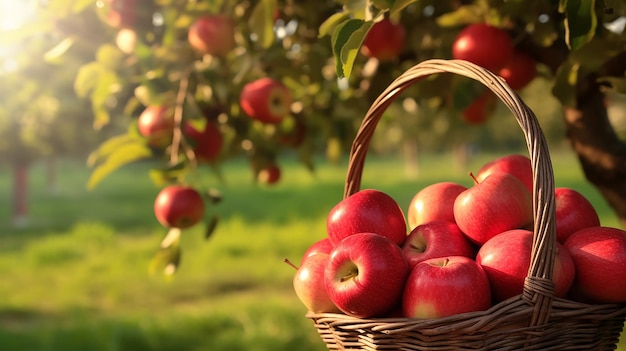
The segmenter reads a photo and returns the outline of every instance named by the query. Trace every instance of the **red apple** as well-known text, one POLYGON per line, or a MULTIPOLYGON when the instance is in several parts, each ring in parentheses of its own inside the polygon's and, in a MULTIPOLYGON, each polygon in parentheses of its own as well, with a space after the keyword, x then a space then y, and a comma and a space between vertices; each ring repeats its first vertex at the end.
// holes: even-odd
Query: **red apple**
POLYGON ((274 124, 280 123, 290 112, 291 102, 292 98, 291 93, 286 86, 279 81, 266 77, 245 84, 241 92, 240 99, 240 105, 243 111, 250 117, 263 123, 274 124))
POLYGON ((523 182, 531 193, 533 192, 533 173, 531 161, 528 157, 520 154, 511 154, 499 157, 483 165, 476 174, 476 178, 479 182, 486 178, 490 174, 494 172, 503 172, 508 173, 516 177, 523 182))
POLYGON ((331 254, 325 270, 324 279, 327 293, 336 306, 346 314, 354 317, 365 318, 378 316, 388 313, 400 302, 404 284, 409 273, 409 269, 407 261, 398 245, 386 237, 372 233, 358 233, 345 238, 335 246, 331 254))
POLYGON ((576 268, 576 277, 572 289, 574 293, 574 298, 597 303, 621 303, 626 302, 626 231, 615 228, 598 226, 582 229, 574 233, 565 241, 564 246, 570 253, 576 268))
MULTIPOLYGON (((532 248, 533 234, 530 230, 517 229, 504 232, 493 237, 480 248, 475 260, 482 266, 490 280, 494 301, 499 302, 522 293, 525 279, 529 271, 532 248)), ((555 260, 552 279, 554 283, 554 294, 558 297, 565 297, 572 285, 576 272, 572 258, 566 248, 557 242, 555 260)))
POLYGON ((440 318, 463 313, 487 310, 492 304, 490 284, 485 272, 477 262, 470 258, 462 256, 447 256, 449 257, 434 258, 418 263, 411 271, 408 277, 404 288, 402 300, 403 316, 409 318, 440 318))
POLYGON ((407 219, 410 230, 420 225, 433 220, 445 220, 454 222, 453 204, 456 198, 460 193, 467 189, 465 186, 451 182, 439 182, 427 186, 418 191, 411 200, 407 213, 407 219))
POLYGON ((191 187, 182 185, 171 185, 162 189, 158 194, 154 203, 154 212, 157 219, 163 226, 170 228, 178 228, 183 229, 188 228, 198 223, 204 217, 204 202, 202 197, 197 190, 191 187))
POLYGON ((277 136, 277 142, 282 145, 287 147, 296 148, 300 146, 304 141, 306 137, 308 127, 303 121, 299 119, 295 119, 294 125, 291 129, 284 131, 279 129, 277 136))
POLYGON ((208 121, 202 131, 199 131, 189 123, 185 123, 183 127, 183 132, 186 137, 190 138, 194 146, 193 150, 197 159, 200 161, 209 162, 215 161, 220 154, 223 146, 223 137, 218 127, 215 123, 208 121))
POLYGON ((573 189, 562 187, 555 188, 556 214, 556 230, 557 240, 563 244, 571 234, 587 227, 595 227, 600 226, 600 219, 595 209, 585 196, 573 189))
POLYGON ((307 249, 303 255, 302 260, 303 261, 307 259, 308 257, 317 253, 323 253, 330 254, 332 250, 334 247, 328 238, 324 238, 315 242, 307 248, 307 249))
POLYGON ((454 59, 466 60, 490 70, 496 72, 503 67, 513 54, 513 43, 507 32, 500 28, 483 23, 476 23, 468 26, 460 31, 453 43, 452 50, 452 55, 454 59))
POLYGON ((275 184, 280 180, 281 172, 279 166, 275 164, 270 164, 260 170, 257 176, 258 181, 263 184, 271 185, 275 184))
POLYGON ((309 311, 316 313, 339 313, 340 311, 331 300, 326 290, 324 279, 325 268, 329 259, 330 255, 326 253, 318 252, 311 255, 305 260, 301 264, 293 278, 293 286, 296 294, 302 303, 306 306, 309 311))
POLYGON ((517 178, 507 173, 501 172, 493 172, 482 180, 458 195, 454 204, 454 211, 455 221, 463 233, 475 244, 482 245, 497 234, 512 229, 524 228, 533 222, 532 196, 524 184, 517 178))
POLYGON ((365 56, 377 58, 379 61, 383 62, 396 60, 398 56, 402 51, 404 49, 406 37, 406 32, 402 24, 392 22, 388 17, 372 25, 365 38, 362 47, 362 52, 365 56))
POLYGON ((111 27, 118 28, 132 28, 134 27, 138 17, 138 10, 139 0, 107 0, 104 2, 110 4, 107 15, 106 21, 111 27))
POLYGON ((534 59, 527 54, 521 51, 515 50, 510 58, 504 66, 497 73, 502 77, 513 90, 520 90, 528 85, 537 75, 536 63, 534 59))
POLYGON ((167 146, 171 143, 174 124, 173 113, 169 107, 164 105, 151 105, 144 109, 138 118, 138 129, 141 135, 147 139, 147 143, 151 146, 159 148, 163 148, 167 146))
POLYGON ((236 45, 234 33, 235 31, 233 20, 224 15, 206 15, 196 19, 190 27, 188 33, 188 40, 191 46, 198 52, 202 54, 208 54, 220 56, 229 53, 236 45))
POLYGON ((376 233, 386 237, 399 245, 403 244, 407 236, 406 221, 402 210, 394 199, 384 192, 372 189, 361 190, 342 200, 332 208, 327 217, 327 234, 333 245, 336 245, 345 238, 351 235, 364 232, 376 233))
POLYGON ((436 220, 424 223, 414 228, 409 234, 402 247, 404 253, 407 258, 410 267, 414 267, 418 263, 431 258, 436 258, 450 256, 462 256, 474 258, 476 251, 475 247, 469 241, 454 222, 442 220, 436 220))
POLYGON ((490 91, 486 91, 480 95, 462 111, 462 117, 465 122, 469 124, 477 125, 485 123, 488 120, 496 106, 497 100, 496 96, 490 91))

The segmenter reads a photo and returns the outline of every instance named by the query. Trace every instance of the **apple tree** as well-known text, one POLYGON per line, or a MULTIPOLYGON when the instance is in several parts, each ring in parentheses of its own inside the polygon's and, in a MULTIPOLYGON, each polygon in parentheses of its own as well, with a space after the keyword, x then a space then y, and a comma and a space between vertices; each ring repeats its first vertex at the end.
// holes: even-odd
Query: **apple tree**
MULTIPOLYGON (((121 166, 145 158, 159 159, 162 165, 148 174, 159 187, 181 184, 197 187, 208 201, 219 201, 218 193, 195 176, 201 166, 219 171, 220 162, 230 157, 247 157, 253 181, 277 182, 280 176, 280 159, 284 152, 295 153, 306 167, 313 169, 312 155, 321 148, 331 160, 339 160, 349 148, 360 120, 373 100, 394 78, 416 63, 431 58, 462 58, 492 69, 520 92, 539 78, 548 84, 564 118, 557 121, 536 112, 547 130, 558 123, 577 155, 589 181, 596 185, 622 221, 626 223, 625 143, 607 114, 606 95, 625 92, 626 36, 623 29, 626 6, 619 0, 502 1, 470 0, 342 0, 331 1, 255 0, 190 1, 186 0, 49 0, 47 10, 61 18, 89 18, 88 25, 63 28, 58 45, 94 47, 94 59, 79 67, 73 85, 76 95, 89 101, 94 125, 100 129, 112 123, 126 124, 127 130, 106 140, 88 157, 92 172, 88 187, 93 187, 121 166)), ((505 135, 512 126, 499 121, 490 127, 499 131, 495 136, 468 125, 485 125, 492 115, 496 101, 485 89, 464 79, 441 74, 410 88, 406 97, 389 107, 389 117, 383 122, 379 144, 382 150, 389 149, 389 140, 441 145, 462 136, 477 140, 505 135), (415 118, 417 114, 433 118, 415 118)), ((163 262, 176 263, 179 230, 171 230, 164 243, 163 262)), ((207 216, 207 235, 214 227, 218 218, 207 216)))

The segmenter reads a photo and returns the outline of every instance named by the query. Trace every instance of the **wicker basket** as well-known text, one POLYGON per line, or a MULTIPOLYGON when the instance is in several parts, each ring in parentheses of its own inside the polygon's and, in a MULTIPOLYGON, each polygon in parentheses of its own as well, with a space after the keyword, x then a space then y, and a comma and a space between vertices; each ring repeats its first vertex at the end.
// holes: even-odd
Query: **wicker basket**
POLYGON ((614 350, 619 340, 626 316, 626 304, 596 304, 592 305, 554 297, 551 277, 556 245, 555 219, 554 178, 550 157, 543 133, 534 114, 511 88, 500 78, 489 71, 466 61, 433 59, 421 62, 406 71, 388 86, 371 106, 364 119, 352 145, 344 193, 344 198, 359 191, 364 163, 369 143, 378 122, 386 108, 409 86, 430 75, 444 73, 453 73, 479 81, 496 94, 515 116, 525 135, 533 170, 534 183, 533 196, 534 226, 534 237, 531 263, 522 294, 499 303, 486 311, 461 314, 439 319, 382 318, 359 319, 342 314, 309 312, 306 316, 311 319, 329 350, 576 350, 614 350))

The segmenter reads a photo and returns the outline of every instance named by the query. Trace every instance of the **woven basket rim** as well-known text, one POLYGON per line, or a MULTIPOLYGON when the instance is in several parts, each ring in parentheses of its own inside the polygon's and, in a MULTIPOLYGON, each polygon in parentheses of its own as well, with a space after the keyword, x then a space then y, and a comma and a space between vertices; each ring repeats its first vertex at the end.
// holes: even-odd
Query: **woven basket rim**
POLYGON ((522 300, 535 307, 531 325, 546 324, 554 294, 552 275, 556 252, 555 195, 554 175, 547 142, 537 118, 534 113, 519 96, 503 79, 487 69, 463 60, 429 59, 412 66, 391 82, 372 104, 362 121, 351 147, 344 189, 344 199, 360 190, 361 179, 369 145, 377 124, 387 107, 409 87, 428 76, 439 74, 454 74, 466 77, 479 82, 493 92, 515 117, 524 135, 533 172, 533 241, 530 265, 523 289, 522 300))

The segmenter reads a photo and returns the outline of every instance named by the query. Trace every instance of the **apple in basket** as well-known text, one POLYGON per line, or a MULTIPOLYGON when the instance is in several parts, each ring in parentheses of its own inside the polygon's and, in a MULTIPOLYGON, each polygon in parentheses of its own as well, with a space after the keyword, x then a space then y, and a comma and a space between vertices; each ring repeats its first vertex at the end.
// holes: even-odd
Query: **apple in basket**
POLYGON ((330 210, 327 219, 327 233, 331 242, 336 245, 345 238, 353 234, 369 232, 378 234, 387 237, 398 245, 402 245, 406 238, 407 234, 406 222, 403 211, 395 200, 390 196, 382 191, 371 189, 365 189, 357 192, 343 199, 330 210))
POLYGON ((560 187, 555 189, 556 221, 556 235, 559 242, 564 243, 569 236, 575 232, 581 229, 600 226, 600 222, 598 214, 593 206, 586 197, 579 192, 570 188, 560 187))
POLYGON ((533 173, 530 159, 526 156, 519 154, 510 154, 495 159, 483 165, 476 174, 476 178, 479 182, 486 178, 490 174, 494 172, 503 172, 511 174, 523 182, 531 193, 533 192, 533 173))
POLYGON ((323 253, 330 254, 333 248, 332 244, 328 238, 324 238, 315 242, 308 247, 304 253, 302 258, 302 262, 308 258, 306 257, 308 257, 317 253, 323 253))
MULTIPOLYGON (((475 260, 482 266, 490 280, 494 301, 499 302, 522 293, 525 279, 528 274, 531 257, 533 238, 533 232, 523 229, 515 229, 498 234, 484 244, 479 250, 475 260)), ((555 259, 552 278, 554 285, 554 295, 558 297, 565 297, 571 287, 576 273, 574 263, 567 249, 557 242, 555 259)))
POLYGON ((456 223, 472 242, 481 245, 497 234, 510 229, 524 228, 533 222, 532 197, 525 185, 517 178, 508 173, 502 172, 494 172, 480 181, 474 178, 475 184, 457 196, 454 205, 454 214, 456 223))
POLYGON ((454 222, 453 204, 456 198, 460 193, 468 188, 458 183, 444 181, 428 185, 417 192, 412 199, 407 210, 407 219, 410 230, 424 223, 434 220, 445 220, 454 222))
POLYGON ((462 256, 474 258, 476 253, 476 248, 465 236, 454 222, 439 220, 435 220, 420 225, 414 228, 409 234, 402 247, 404 253, 409 263, 409 267, 413 267, 418 263, 428 259, 449 256, 462 256))
POLYGON ((296 273, 293 278, 293 287, 296 294, 302 303, 306 306, 308 310, 315 313, 330 312, 340 312, 327 294, 324 281, 324 274, 325 268, 330 256, 328 253, 318 252, 306 257, 301 263, 300 267, 296 267, 287 260, 285 261, 297 269, 296 273))
POLYGON ((381 316, 392 310, 401 300, 404 285, 410 270, 406 258, 398 245, 388 238, 374 233, 358 233, 347 237, 337 244, 331 254, 325 270, 324 279, 327 292, 330 298, 341 311, 350 316, 362 318, 381 316))
POLYGON ((450 256, 446 257, 435 258, 420 262, 412 269, 407 279, 403 293, 402 304, 403 315, 408 318, 440 318, 467 312, 472 312, 486 310, 491 307, 492 302, 490 284, 486 273, 478 263, 470 258, 462 256, 450 256))
POLYGON ((571 253, 576 269, 576 277, 572 289, 572 297, 577 300, 605 303, 621 303, 626 302, 626 231, 610 227, 598 226, 582 229, 574 233, 565 241, 564 246, 571 253))

